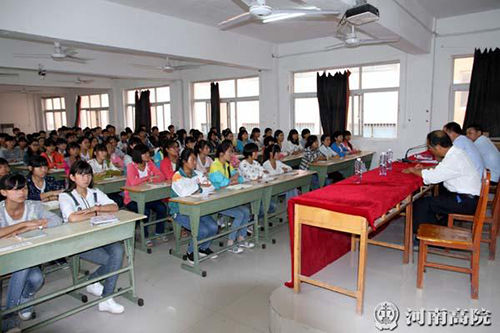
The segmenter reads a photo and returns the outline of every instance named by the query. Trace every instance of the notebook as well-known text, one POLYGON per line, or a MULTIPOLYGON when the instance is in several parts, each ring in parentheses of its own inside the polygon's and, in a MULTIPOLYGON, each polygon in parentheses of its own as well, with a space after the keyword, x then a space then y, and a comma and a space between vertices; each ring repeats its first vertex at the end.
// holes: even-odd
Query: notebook
POLYGON ((102 216, 97 216, 91 217, 90 221, 91 225, 100 225, 112 223, 120 221, 113 215, 100 215, 102 216))

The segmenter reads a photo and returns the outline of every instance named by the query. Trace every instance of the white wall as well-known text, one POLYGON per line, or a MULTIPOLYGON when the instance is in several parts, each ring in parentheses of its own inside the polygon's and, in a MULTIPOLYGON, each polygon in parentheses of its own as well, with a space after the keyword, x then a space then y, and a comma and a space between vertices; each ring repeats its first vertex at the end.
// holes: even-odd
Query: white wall
POLYGON ((13 123, 14 127, 18 127, 23 131, 29 133, 37 130, 37 126, 35 118, 35 108, 34 104, 35 98, 34 94, 24 93, 0 93, 0 122, 4 124, 7 123, 13 123))

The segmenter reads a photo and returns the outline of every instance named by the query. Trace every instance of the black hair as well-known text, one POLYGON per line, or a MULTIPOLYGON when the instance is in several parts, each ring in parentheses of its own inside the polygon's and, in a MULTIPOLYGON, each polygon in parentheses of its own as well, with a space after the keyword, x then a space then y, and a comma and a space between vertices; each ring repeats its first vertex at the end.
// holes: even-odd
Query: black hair
POLYGON ((164 139, 166 140, 162 140, 162 143, 161 141, 160 145, 162 148, 164 155, 164 156, 168 156, 168 154, 167 150, 176 145, 178 143, 174 140, 170 139, 164 139))
POLYGON ((130 127, 126 127, 125 130, 126 133, 133 133, 133 132, 130 127))
POLYGON ((300 144, 299 143, 299 139, 298 138, 295 140, 293 139, 293 135, 297 135, 298 137, 298 131, 295 129, 291 129, 289 132, 287 140, 291 142, 296 145, 300 144))
POLYGON ((241 128, 240 126, 238 131, 240 132, 244 130, 246 131, 246 127, 245 126, 241 126, 241 128))
POLYGON ((268 136, 264 138, 264 146, 266 147, 270 145, 270 142, 272 142, 276 143, 278 141, 272 136, 268 136))
POLYGON ((89 144, 91 140, 91 138, 85 136, 80 138, 79 138, 77 142, 81 145, 85 139, 89 140, 89 144))
POLYGON ((25 188, 27 183, 26 179, 23 175, 19 174, 8 174, 3 176, 0 180, 0 190, 17 190, 25 188))
POLYGON ((279 145, 277 144, 267 146, 264 150, 263 157, 263 163, 268 160, 270 159, 271 152, 272 153, 274 154, 282 152, 281 151, 281 149, 279 145))
POLYGON ((62 138, 58 138, 55 143, 57 144, 55 145, 66 144, 67 144, 67 141, 66 140, 62 138))
POLYGON ((349 130, 345 130, 343 133, 344 138, 347 136, 352 136, 351 132, 349 130))
POLYGON ((250 156, 255 152, 258 152, 258 146, 254 143, 249 143, 245 145, 243 151, 244 158, 248 158, 250 156))
POLYGON ((191 155, 196 155, 194 150, 189 148, 185 148, 180 155, 176 165, 177 168, 176 169, 177 171, 183 168, 184 165, 188 160, 191 155))
POLYGON ((109 133, 108 129, 103 129, 105 130, 102 130, 101 134, 102 132, 102 134, 109 133))
POLYGON ((48 167, 48 163, 47 159, 41 156, 33 156, 33 157, 29 159, 28 166, 34 168, 41 167, 45 166, 48 167))
POLYGON ((461 126, 458 123, 454 122, 450 122, 445 125, 444 126, 445 129, 449 131, 451 131, 457 134, 463 134, 461 126))
POLYGON ((142 157, 143 154, 149 153, 149 148, 145 145, 141 143, 142 144, 138 144, 133 148, 131 158, 132 156, 132 161, 135 163, 141 163, 143 162, 142 157))
POLYGON ((244 134, 247 134, 248 136, 248 133, 246 129, 242 129, 244 130, 240 130, 238 134, 238 140, 243 141, 243 139, 242 138, 244 134))
POLYGON ((123 131, 120 132, 120 137, 123 136, 127 136, 127 132, 123 131))
POLYGON ((172 124, 168 126, 168 130, 172 129, 170 128, 174 128, 176 127, 172 124))
POLYGON ((14 128, 13 128, 12 132, 13 130, 13 132, 20 131, 20 129, 16 127, 14 128))
POLYGON ((110 136, 106 139, 106 143, 108 143, 113 140, 114 140, 118 142, 118 140, 116 136, 110 135, 112 136, 110 136))
POLYGON ((193 137, 196 143, 199 139, 201 138, 199 137, 203 137, 203 133, 197 130, 196 129, 193 133, 193 137))
POLYGON ((65 136, 67 141, 70 137, 75 136, 76 136, 76 134, 72 132, 68 132, 65 136))
POLYGON ((9 165, 8 161, 6 159, 2 158, 0 158, 0 165, 9 165))
POLYGON ((199 155, 201 151, 206 147, 204 146, 208 146, 208 141, 204 140, 201 140, 197 142, 195 146, 194 151, 197 154, 195 155, 199 155))
POLYGON ((254 140, 256 139, 254 138, 257 133, 259 133, 260 135, 261 132, 259 128, 255 127, 256 128, 253 128, 251 132, 250 137, 253 141, 254 140))
POLYGON ((21 136, 20 138, 19 136, 18 143, 21 142, 26 142, 27 143, 28 142, 26 138, 23 136, 21 136))
POLYGON ((129 139, 127 147, 127 154, 131 156, 132 154, 133 149, 132 146, 134 146, 134 147, 140 144, 142 144, 142 142, 140 139, 140 138, 134 136, 129 139))
POLYGON ((211 136, 214 135, 215 135, 217 139, 218 137, 216 130, 212 129, 208 132, 207 136, 207 140, 210 141, 211 141, 211 136))
POLYGON ((320 139, 322 143, 326 140, 326 138, 330 137, 330 135, 328 134, 323 134, 320 139))
POLYGON ((110 130, 109 129, 111 128, 116 129, 115 126, 114 126, 110 124, 109 123, 106 127, 106 129, 110 130))
POLYGON ((311 133, 309 129, 307 128, 303 128, 305 129, 302 129, 301 133, 301 137, 304 138, 305 138, 306 135, 311 133))
POLYGON ((481 131, 483 131, 481 126, 478 124, 470 124, 472 125, 468 125, 467 128, 467 129, 472 128, 477 131, 483 132, 481 131))
POLYGON ((343 132, 341 131, 336 131, 332 134, 332 138, 335 139, 339 136, 342 135, 343 137, 343 132))
POLYGON ((69 150, 72 149, 78 148, 79 150, 80 146, 79 144, 75 142, 72 142, 68 144, 66 149, 68 152, 69 154, 69 150))
POLYGON ((279 129, 274 132, 274 137, 277 143, 278 137, 279 135, 284 133, 283 132, 283 131, 279 129))
POLYGON ((156 126, 154 126, 151 128, 151 132, 153 132, 154 130, 158 130, 160 129, 156 126))
POLYGON ((224 140, 218 145, 216 153, 216 157, 219 158, 221 154, 224 154, 228 149, 233 147, 233 145, 231 141, 229 140, 224 140))
POLYGON ((108 152, 106 145, 102 143, 98 144, 94 147, 93 153, 93 156, 91 157, 96 158, 97 154, 97 152, 102 151, 108 152))
POLYGON ((270 128, 265 128, 264 132, 264 136, 267 132, 271 132, 271 137, 272 135, 272 129, 270 128))
POLYGON ((432 147, 436 147, 438 145, 444 148, 448 148, 452 146, 452 142, 450 138, 444 131, 440 130, 436 130, 431 132, 427 135, 427 140, 428 144, 432 147))
POLYGON ((189 144, 190 143, 195 143, 196 141, 194 137, 193 136, 190 136, 186 137, 185 141, 185 145, 189 144))
POLYGON ((13 136, 9 135, 8 134, 5 138, 5 140, 6 142, 11 141, 15 141, 15 138, 13 136))
POLYGON ((185 129, 181 129, 177 130, 176 134, 177 138, 182 145, 184 145, 184 136, 188 134, 187 133, 185 129))
MULTIPOLYGON (((89 188, 93 188, 93 172, 92 168, 89 163, 83 160, 79 160, 72 164, 72 165, 69 172, 69 176, 73 175, 74 176, 78 174, 82 175, 86 175, 89 174, 92 176, 92 180, 89 186, 89 188)), ((73 191, 76 187, 76 182, 72 181, 70 177, 68 177, 68 187, 66 191, 64 191, 69 193, 69 192, 73 191)))
POLYGON ((225 139, 229 134, 232 134, 232 131, 228 128, 226 128, 226 129, 222 131, 222 135, 225 139))
POLYGON ((305 148, 311 147, 313 143, 317 141, 318 139, 316 135, 310 135, 307 139, 305 144, 305 148))

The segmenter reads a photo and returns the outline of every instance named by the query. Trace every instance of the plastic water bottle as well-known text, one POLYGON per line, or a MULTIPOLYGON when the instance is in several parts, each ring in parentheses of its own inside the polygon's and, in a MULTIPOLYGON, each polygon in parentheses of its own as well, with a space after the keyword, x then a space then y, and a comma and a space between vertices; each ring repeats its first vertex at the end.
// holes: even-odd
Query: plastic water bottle
POLYGON ((387 169, 388 171, 392 171, 393 155, 393 151, 390 149, 388 149, 387 154, 387 169))
POLYGON ((362 167, 362 163, 361 158, 357 158, 355 161, 354 166, 355 171, 354 174, 354 182, 357 184, 361 183, 362 179, 362 172, 363 174, 362 167))
POLYGON ((388 175, 387 174, 387 154, 384 152, 383 151, 380 155, 379 162, 379 175, 384 176, 388 175))

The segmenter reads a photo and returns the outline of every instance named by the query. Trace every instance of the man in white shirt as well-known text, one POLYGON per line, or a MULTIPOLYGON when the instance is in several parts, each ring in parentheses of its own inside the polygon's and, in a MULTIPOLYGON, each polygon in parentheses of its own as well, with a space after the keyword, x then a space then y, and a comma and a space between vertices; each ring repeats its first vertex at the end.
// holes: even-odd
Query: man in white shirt
POLYGON ((413 226, 415 234, 419 225, 425 223, 446 225, 447 214, 454 213, 471 215, 474 214, 477 204, 481 188, 481 179, 482 175, 479 175, 474 165, 465 152, 452 144, 450 137, 443 131, 437 130, 428 134, 427 139, 427 144, 432 154, 442 160, 435 168, 425 169, 420 165, 403 170, 403 173, 411 173, 422 177, 425 184, 437 184, 443 182, 444 187, 448 190, 435 197, 432 196, 424 197, 414 203, 413 216, 413 226))
POLYGON ((450 122, 443 127, 443 131, 449 136, 452 141, 454 146, 459 148, 463 150, 467 154, 469 158, 473 163, 480 176, 482 175, 485 167, 483 159, 479 151, 472 141, 468 137, 464 136, 460 125, 455 122, 450 122))
POLYGON ((479 151, 483 159, 486 168, 490 170, 491 174, 491 183, 498 183, 500 175, 500 153, 497 148, 489 138, 484 136, 481 129, 478 125, 471 125, 467 127, 467 137, 472 140, 479 151))

